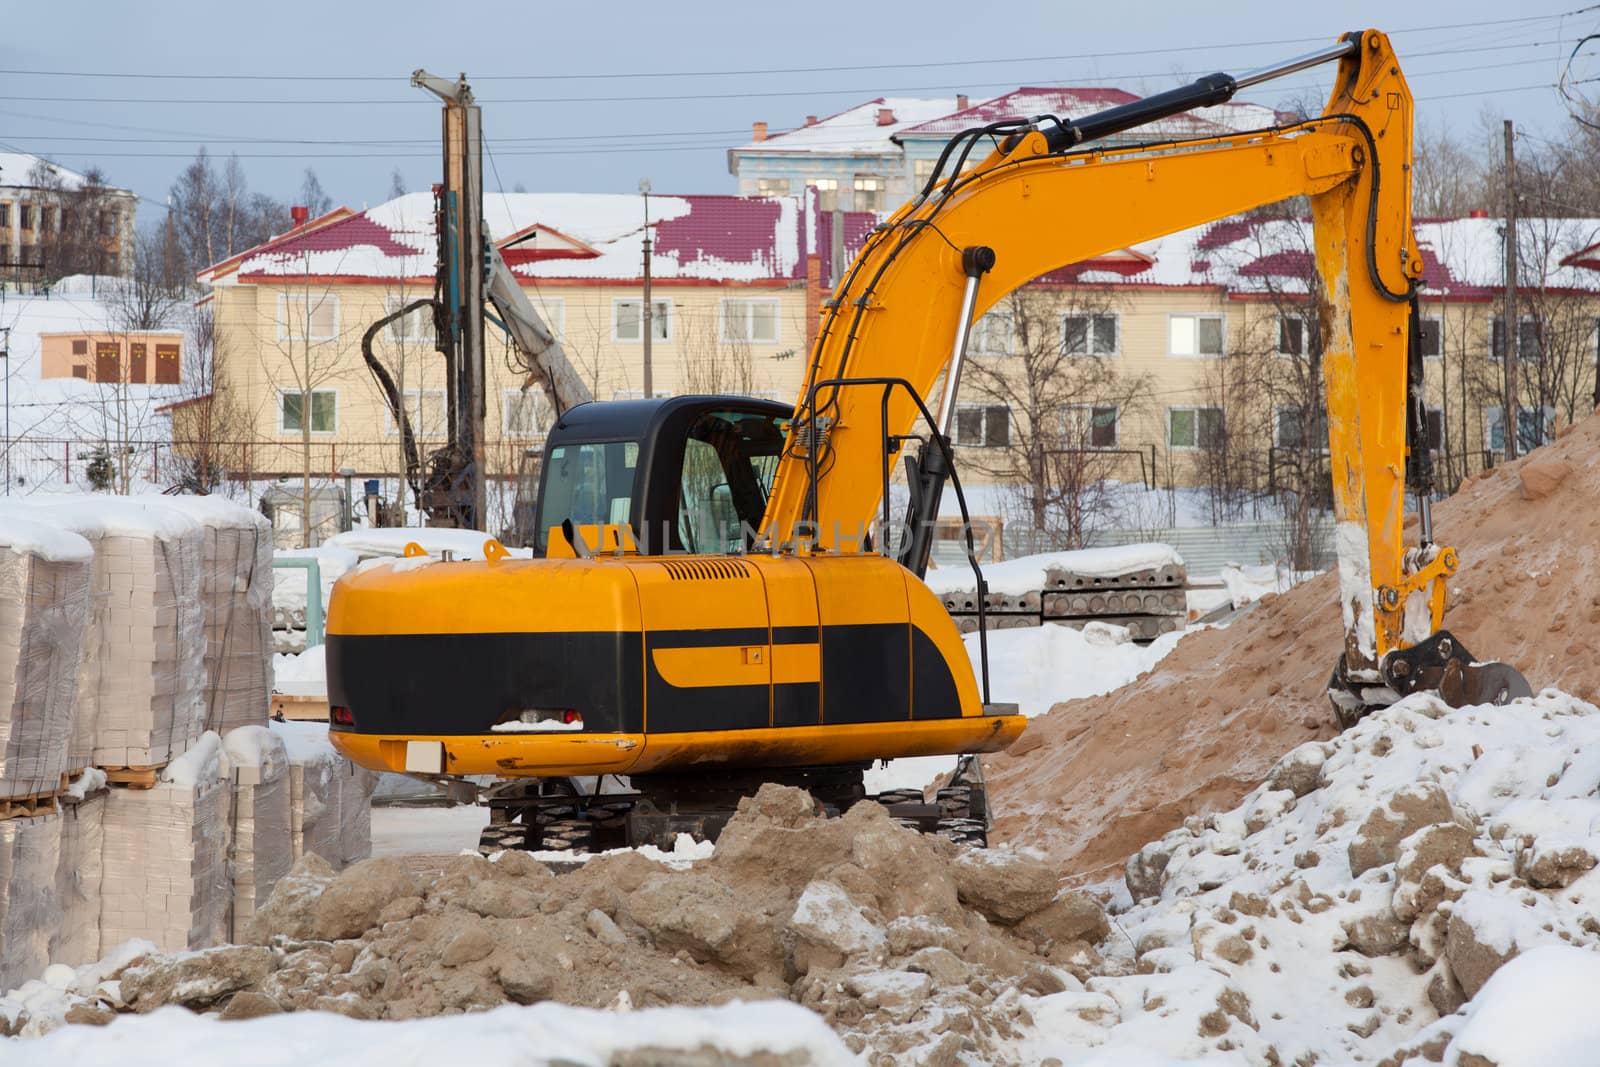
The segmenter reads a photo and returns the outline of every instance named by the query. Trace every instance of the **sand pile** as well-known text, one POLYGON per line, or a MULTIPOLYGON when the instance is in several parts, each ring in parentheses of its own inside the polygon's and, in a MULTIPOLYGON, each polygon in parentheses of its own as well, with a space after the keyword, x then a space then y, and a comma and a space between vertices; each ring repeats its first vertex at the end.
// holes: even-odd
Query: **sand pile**
POLYGON ((101 1022, 173 1003, 235 1019, 283 1011, 325 1010, 359 1018, 408 1019, 545 1001, 619 1009, 763 999, 791 999, 815 1011, 872 1063, 951 1062, 964 1049, 982 1062, 1005 1062, 1004 1046, 1032 1022, 1021 1011, 1020 996, 1058 993, 1102 964, 1093 946, 1111 930, 1099 903, 1077 892, 1058 893, 1055 872, 1039 860, 1012 851, 975 851, 898 826, 878 804, 861 803, 840 819, 820 819, 806 793, 767 785, 730 821, 711 859, 675 871, 633 852, 598 857, 573 873, 555 876, 525 853, 456 857, 435 878, 423 879, 396 859, 370 859, 336 875, 316 854, 305 854, 254 917, 249 944, 171 955, 154 953, 55 976, 31 985, 0 1001, 0 1029, 36 1035, 65 1021, 101 1022))
MULTIPOLYGON (((1227 629, 1187 635, 1154 672, 1107 696, 1068 702, 1031 721, 1023 738, 1009 752, 985 760, 999 840, 1043 848, 1064 874, 1091 881, 1109 875, 1125 857, 1190 816, 1228 808, 1260 781, 1278 757, 1305 740, 1332 736, 1336 726, 1323 691, 1342 640, 1336 576, 1327 575, 1264 601, 1227 629)), ((1590 417, 1535 454, 1474 479, 1434 510, 1437 539, 1458 549, 1462 567, 1451 584, 1446 624, 1475 655, 1511 663, 1527 676, 1535 691, 1550 685, 1592 701, 1600 699, 1600 443, 1600 417, 1590 417)))

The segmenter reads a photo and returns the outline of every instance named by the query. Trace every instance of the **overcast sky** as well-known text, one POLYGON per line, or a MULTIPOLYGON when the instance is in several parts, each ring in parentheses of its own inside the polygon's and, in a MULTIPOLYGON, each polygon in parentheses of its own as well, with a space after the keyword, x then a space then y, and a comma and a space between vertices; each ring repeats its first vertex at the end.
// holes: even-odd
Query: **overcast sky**
MULTIPOLYGON (((751 120, 767 120, 776 131, 877 96, 969 94, 975 101, 1021 85, 1115 85, 1145 94, 1215 70, 1235 73, 1333 41, 1341 31, 1371 25, 1392 32, 1425 122, 1477 133, 1484 114, 1513 118, 1532 135, 1551 135, 1570 120, 1555 83, 1577 39, 1600 28, 1600 9, 1482 0, 1308 4, 1271 0, 1096 3, 923 0, 915 4, 638 3, 633 0, 505 4, 282 0, 269 5, 98 2, 8 5, 0 58, 0 146, 44 155, 76 169, 97 163, 113 182, 141 193, 140 222, 156 222, 173 176, 203 143, 219 156, 238 151, 254 188, 290 200, 309 164, 336 201, 357 208, 386 199, 395 167, 412 191, 438 180, 438 106, 407 82, 413 68, 468 76, 482 105, 490 152, 486 189, 632 192, 646 175, 657 192, 733 192, 724 149, 748 140, 751 120)), ((1329 68, 1251 89, 1242 97, 1272 105, 1325 95, 1329 68)), ((1580 79, 1600 76, 1600 62, 1585 56, 1573 69, 1580 79)))

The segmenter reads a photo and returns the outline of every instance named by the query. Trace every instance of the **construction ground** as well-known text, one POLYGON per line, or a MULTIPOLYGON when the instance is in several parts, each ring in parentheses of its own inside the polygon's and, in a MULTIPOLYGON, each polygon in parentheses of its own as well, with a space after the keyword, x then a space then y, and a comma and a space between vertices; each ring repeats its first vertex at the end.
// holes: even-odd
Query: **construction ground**
POLYGON ((1231 622, 1137 648, 1112 634, 1041 627, 992 632, 998 700, 1016 688, 1040 705, 1019 742, 984 762, 997 824, 986 851, 906 830, 873 803, 824 820, 804 792, 770 786, 745 803, 716 845, 606 853, 559 875, 528 853, 475 854, 474 808, 378 813, 373 857, 340 870, 306 850, 226 946, 175 952, 131 941, 90 964, 51 967, 0 999, 6 1064, 39 1065, 113 1056, 123 1064, 204 1062, 710 1064, 1332 1064, 1571 1065, 1592 1063, 1600 1026, 1589 1004, 1600 975, 1600 421, 1592 417, 1529 457, 1481 475, 1433 511, 1438 535, 1460 551, 1448 625, 1471 649, 1519 667, 1538 695, 1506 706, 1451 709, 1429 694, 1410 697, 1338 733, 1323 689, 1341 636, 1335 575, 1324 575, 1263 599, 1231 622))

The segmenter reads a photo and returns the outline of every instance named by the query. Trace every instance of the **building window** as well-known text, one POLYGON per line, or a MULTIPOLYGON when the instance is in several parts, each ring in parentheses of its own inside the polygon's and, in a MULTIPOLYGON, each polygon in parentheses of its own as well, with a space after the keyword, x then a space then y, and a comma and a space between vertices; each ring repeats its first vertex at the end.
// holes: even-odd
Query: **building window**
POLYGON ((1441 452, 1444 448, 1444 434, 1443 413, 1441 408, 1429 407, 1426 411, 1426 450, 1433 452, 1441 452))
MULTIPOLYGON (((443 438, 447 430, 446 392, 442 389, 408 389, 404 391, 405 410, 413 437, 421 438, 443 438)), ((386 402, 384 408, 384 432, 386 436, 399 436, 400 429, 392 411, 386 402)))
POLYGON ((1168 409, 1168 447, 1175 449, 1194 449, 1213 450, 1219 447, 1223 439, 1224 421, 1222 408, 1213 407, 1174 407, 1168 409))
POLYGON ((1007 405, 958 405, 956 413, 955 439, 954 444, 960 447, 991 448, 996 447, 1008 447, 1010 443, 1010 413, 1007 405))
POLYGON ((1419 319, 1419 331, 1421 351, 1424 358, 1442 358, 1443 328, 1442 318, 1438 316, 1426 315, 1419 319))
POLYGON ((1224 317, 1218 314, 1171 314, 1169 318, 1169 355, 1181 357, 1214 357, 1223 355, 1224 317))
POLYGON ((787 178, 758 178, 756 184, 756 195, 767 197, 789 195, 792 190, 792 180, 787 178))
MULTIPOLYGON (((1541 359, 1543 349, 1541 324, 1538 318, 1519 318, 1517 344, 1517 355, 1520 360, 1537 361, 1541 359)), ((1491 326, 1491 347, 1490 356, 1492 360, 1500 360, 1504 357, 1505 339, 1504 322, 1502 316, 1494 316, 1491 326)))
POLYGON ((1325 414, 1321 409, 1316 410, 1308 428, 1303 408, 1297 405, 1277 407, 1274 414, 1274 443, 1276 447, 1287 449, 1310 449, 1326 452, 1328 447, 1328 438, 1325 414))
POLYGON ((10 202, 0 203, 0 228, 9 228, 11 224, 10 219, 10 202))
POLYGON ((155 384, 179 384, 181 375, 180 358, 180 346, 173 344, 158 344, 155 348, 156 361, 155 372, 155 384))
POLYGON ((1315 330, 1312 322, 1306 316, 1299 314, 1283 314, 1278 316, 1278 336, 1276 352, 1280 355, 1294 357, 1303 357, 1310 354, 1310 346, 1314 344, 1315 330))
MULTIPOLYGON (((331 434, 337 431, 337 392, 333 390, 315 390, 310 393, 310 432, 331 434)), ((299 433, 305 431, 304 404, 306 394, 300 391, 280 391, 280 408, 279 431, 286 433, 299 433)))
POLYGON ((920 193, 934 173, 936 159, 915 159, 913 163, 913 178, 915 186, 915 192, 920 193))
POLYGON ((546 433, 549 409, 548 399, 541 389, 505 390, 503 394, 503 427, 505 436, 523 438, 540 438, 546 433))
POLYGON ((1062 351, 1069 356, 1091 355, 1096 356, 1114 356, 1118 353, 1119 325, 1118 316, 1113 313, 1066 313, 1061 316, 1062 351))
POLYGON ((338 334, 339 316, 338 295, 332 293, 308 294, 279 294, 277 309, 277 335, 280 342, 324 342, 336 340, 338 334))
MULTIPOLYGON (((620 342, 640 342, 643 336, 641 319, 643 302, 637 299, 614 299, 613 304, 613 340, 620 342)), ((671 301, 652 299, 651 332, 652 339, 658 341, 670 341, 671 313, 671 301)))
POLYGON ((779 337, 779 300, 767 298, 726 298, 721 303, 721 339, 725 342, 777 343, 779 337))
POLYGON ((818 210, 831 212, 839 208, 838 191, 838 180, 829 178, 813 178, 806 180, 806 184, 811 188, 815 189, 818 197, 818 210))
POLYGON ((968 341, 968 352, 976 356, 1006 356, 1015 352, 1015 330, 1013 314, 1009 311, 991 310, 974 323, 968 341))
MULTIPOLYGON (((411 343, 433 345, 436 340, 432 307, 422 307, 413 310, 401 318, 390 321, 385 328, 385 339, 393 343, 411 343)), ((399 295, 385 297, 385 314, 391 316, 413 300, 399 295)))
POLYGON ((47 234, 53 231, 54 211, 52 206, 43 204, 40 208, 40 229, 47 234))
POLYGON ((20 228, 24 231, 32 231, 34 228, 33 208, 28 204, 24 203, 19 206, 19 218, 20 228))
POLYGON ((87 339, 74 339, 71 343, 71 351, 74 356, 87 355, 88 351, 88 344, 87 339))
MULTIPOLYGON (((644 399, 645 395, 643 391, 638 389, 613 390, 611 400, 618 401, 637 400, 644 399)), ((657 389, 653 394, 655 398, 665 398, 673 395, 671 390, 657 389)))
POLYGON ((882 177, 858 175, 854 179, 854 211, 880 211, 884 209, 886 183, 882 177))
POLYGON ((1099 449, 1109 449, 1118 447, 1119 408, 1114 405, 1071 405, 1064 410, 1063 429, 1067 442, 1071 447, 1099 449))
MULTIPOLYGON (((1524 454, 1554 439, 1555 409, 1549 407, 1542 409, 1518 407, 1518 454, 1524 454)), ((1503 452, 1505 447, 1504 415, 1502 407, 1485 408, 1487 448, 1495 452, 1503 452)))

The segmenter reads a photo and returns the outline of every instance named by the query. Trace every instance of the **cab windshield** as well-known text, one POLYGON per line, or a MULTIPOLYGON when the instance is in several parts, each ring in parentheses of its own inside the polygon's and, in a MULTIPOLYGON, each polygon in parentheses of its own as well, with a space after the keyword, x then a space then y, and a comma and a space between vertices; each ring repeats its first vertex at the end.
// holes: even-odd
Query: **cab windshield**
POLYGON ((536 531, 536 544, 541 554, 547 549, 548 528, 568 519, 575 525, 626 525, 630 523, 634 482, 638 466, 639 444, 636 440, 563 444, 552 449, 545 461, 546 470, 539 512, 542 528, 536 531))

